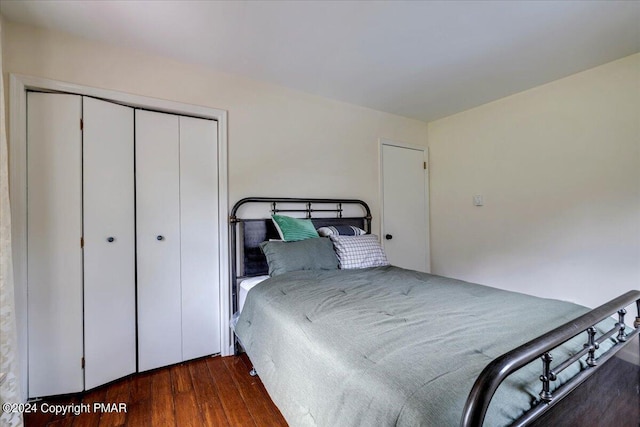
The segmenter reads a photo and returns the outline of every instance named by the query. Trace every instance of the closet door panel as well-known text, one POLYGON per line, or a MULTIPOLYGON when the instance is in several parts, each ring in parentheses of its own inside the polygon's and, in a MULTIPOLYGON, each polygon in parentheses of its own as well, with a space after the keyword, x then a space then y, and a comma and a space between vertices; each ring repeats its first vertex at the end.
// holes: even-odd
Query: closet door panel
POLYGON ((179 118, 174 115, 136 110, 135 134, 136 176, 136 204, 138 327, 138 369, 143 371, 182 361, 181 326, 180 254, 179 161, 179 118))
POLYGON ((84 246, 85 389, 89 389, 135 372, 136 368, 135 270, 134 147, 134 110, 129 107, 85 97, 83 101, 83 123, 84 246))
POLYGON ((28 290, 28 330, 29 396, 33 397, 77 392, 83 390, 83 371, 81 365, 83 354, 82 251, 80 244, 82 233, 82 139, 80 124, 82 109, 80 96, 29 92, 27 98, 27 164, 28 290))
POLYGON ((217 121, 184 117, 180 117, 180 173, 181 251, 182 317, 182 337, 183 359, 186 360, 220 352, 218 253, 218 184, 217 161, 217 121))

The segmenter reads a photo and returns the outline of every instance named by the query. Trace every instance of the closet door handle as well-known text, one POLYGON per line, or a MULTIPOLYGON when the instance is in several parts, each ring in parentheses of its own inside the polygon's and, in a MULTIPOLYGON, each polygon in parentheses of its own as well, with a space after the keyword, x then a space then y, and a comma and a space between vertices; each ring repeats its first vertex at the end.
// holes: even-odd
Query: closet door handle
POLYGON ((160 235, 159 235, 156 237, 158 241, 160 241, 164 240, 164 236, 160 235))
POLYGON ((385 237, 386 240, 390 240, 394 237, 390 234, 386 234, 385 237))
POLYGON ((115 241, 115 238, 113 237, 109 237, 105 240, 107 240, 107 242, 111 243, 115 241))

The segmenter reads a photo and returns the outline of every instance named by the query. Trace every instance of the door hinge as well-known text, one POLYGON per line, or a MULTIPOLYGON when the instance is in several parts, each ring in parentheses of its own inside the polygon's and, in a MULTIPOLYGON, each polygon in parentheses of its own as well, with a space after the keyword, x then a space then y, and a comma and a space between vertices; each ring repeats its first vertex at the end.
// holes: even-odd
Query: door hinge
POLYGON ((84 238, 82 237, 81 236, 80 243, 81 248, 85 247, 84 246, 84 238))
POLYGON ((84 370, 85 366, 85 359, 83 356, 81 359, 81 368, 83 368, 84 370))
POLYGON ((423 169, 426 170, 427 168, 427 162, 425 162, 427 161, 423 162, 423 169))
POLYGON ((81 117, 80 122, 80 130, 83 130, 83 120, 81 117))

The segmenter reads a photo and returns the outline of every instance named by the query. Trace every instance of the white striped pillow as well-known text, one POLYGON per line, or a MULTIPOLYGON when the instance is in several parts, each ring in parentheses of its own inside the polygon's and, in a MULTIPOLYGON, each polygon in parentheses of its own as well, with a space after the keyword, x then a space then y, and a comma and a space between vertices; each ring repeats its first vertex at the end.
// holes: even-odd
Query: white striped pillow
POLYGON ((371 234, 357 236, 339 236, 331 235, 330 238, 334 244, 334 248, 338 257, 341 269, 356 269, 389 265, 386 255, 378 240, 378 236, 371 234))
POLYGON ((318 234, 323 237, 327 237, 332 235, 353 236, 357 236, 366 234, 366 231, 354 226, 348 225, 339 225, 337 226, 325 226, 317 229, 318 234))

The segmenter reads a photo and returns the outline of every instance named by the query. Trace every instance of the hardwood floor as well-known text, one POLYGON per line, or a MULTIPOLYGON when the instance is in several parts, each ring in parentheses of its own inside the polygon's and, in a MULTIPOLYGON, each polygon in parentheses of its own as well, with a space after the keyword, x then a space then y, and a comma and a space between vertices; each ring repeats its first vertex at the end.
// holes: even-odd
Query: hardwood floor
POLYGON ((239 426, 287 426, 286 422, 271 400, 258 377, 250 377, 249 372, 251 365, 246 355, 230 357, 208 357, 132 376, 78 395, 46 399, 37 403, 37 413, 25 414, 25 427, 113 427, 118 426, 141 427, 156 426, 160 427, 239 426), (126 411, 108 412, 94 409, 94 403, 115 404, 126 403, 126 411), (58 414, 43 413, 42 409, 62 408, 66 405, 76 405, 66 407, 82 413, 76 415, 72 413, 58 414))

